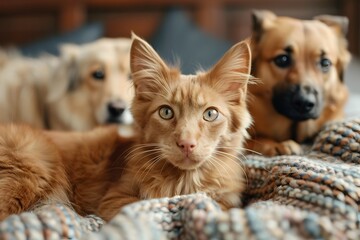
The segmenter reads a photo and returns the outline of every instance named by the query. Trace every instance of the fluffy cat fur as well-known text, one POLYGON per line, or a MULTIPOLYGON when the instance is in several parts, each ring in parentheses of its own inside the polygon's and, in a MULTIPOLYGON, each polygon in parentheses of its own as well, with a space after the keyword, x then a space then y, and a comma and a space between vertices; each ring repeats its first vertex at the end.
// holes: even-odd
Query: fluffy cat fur
POLYGON ((206 72, 200 72, 195 75, 182 75, 178 69, 167 66, 149 44, 139 38, 135 37, 132 44, 130 64, 136 93, 133 102, 132 112, 140 133, 137 144, 130 153, 124 174, 121 179, 113 184, 102 200, 99 210, 100 215, 106 219, 110 219, 115 214, 116 210, 127 204, 141 199, 156 198, 199 192, 204 192, 219 202, 224 209, 236 206, 240 203, 240 193, 243 188, 243 170, 238 157, 244 140, 247 136, 246 128, 250 125, 251 119, 246 107, 246 95, 250 64, 250 53, 248 45, 243 42, 233 46, 213 68, 206 72), (212 121, 206 121, 207 117, 218 112, 219 116, 212 121), (160 116, 165 114, 165 119, 160 116))
POLYGON ((121 173, 124 161, 121 154, 132 145, 133 141, 131 137, 121 137, 118 133, 118 128, 113 126, 99 127, 88 132, 70 132, 42 131, 28 126, 11 124, 0 126, 0 221, 12 214, 16 214, 28 210, 34 210, 38 206, 49 203, 62 203, 72 207, 81 215, 96 213, 101 197, 105 194, 109 183, 117 179, 121 173))
POLYGON ((0 127, 0 197, 0 220, 11 214, 31 209, 35 206, 50 202, 70 203, 79 214, 97 214, 106 220, 110 219, 126 204, 143 199, 163 197, 200 192, 204 192, 215 199, 225 209, 238 205, 243 187, 243 171, 239 157, 251 120, 246 104, 246 96, 251 58, 248 44, 244 42, 239 43, 232 47, 214 67, 206 72, 200 72, 195 75, 182 75, 178 69, 167 66, 153 49, 143 40, 134 35, 131 50, 131 67, 135 90, 135 96, 132 107, 137 135, 127 137, 120 134, 116 126, 101 127, 88 132, 66 132, 42 131, 19 125, 8 125, 0 127))

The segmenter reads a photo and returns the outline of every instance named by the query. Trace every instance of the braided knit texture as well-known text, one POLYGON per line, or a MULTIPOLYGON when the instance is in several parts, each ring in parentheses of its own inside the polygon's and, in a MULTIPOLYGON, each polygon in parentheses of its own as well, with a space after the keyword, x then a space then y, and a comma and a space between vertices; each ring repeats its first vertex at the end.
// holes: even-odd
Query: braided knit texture
POLYGON ((81 217, 67 207, 60 205, 51 205, 42 207, 35 212, 28 212, 11 216, 0 223, 0 239, 156 239, 303 239, 360 239, 360 119, 351 119, 343 122, 331 123, 324 127, 315 140, 307 153, 302 156, 283 156, 268 158, 249 154, 244 161, 247 187, 243 197, 243 206, 225 212, 220 209, 217 203, 204 194, 185 195, 168 198, 144 200, 124 207, 112 221, 105 223, 96 216, 81 217))

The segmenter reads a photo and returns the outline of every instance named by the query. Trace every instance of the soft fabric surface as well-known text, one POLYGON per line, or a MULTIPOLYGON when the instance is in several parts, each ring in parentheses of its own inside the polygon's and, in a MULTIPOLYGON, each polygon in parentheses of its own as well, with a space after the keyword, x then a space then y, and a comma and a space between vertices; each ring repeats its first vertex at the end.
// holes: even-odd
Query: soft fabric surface
POLYGON ((146 200, 129 205, 123 208, 113 220, 105 224, 96 216, 80 217, 64 206, 45 206, 36 213, 28 213, 12 216, 0 223, 0 239, 60 239, 64 238, 77 239, 267 239, 360 239, 360 216, 359 212, 360 196, 360 118, 330 124, 322 130, 308 152, 303 156, 281 156, 272 158, 250 155, 244 161, 247 177, 247 189, 244 195, 244 206, 224 212, 213 200, 202 194, 187 195, 170 198, 146 200))

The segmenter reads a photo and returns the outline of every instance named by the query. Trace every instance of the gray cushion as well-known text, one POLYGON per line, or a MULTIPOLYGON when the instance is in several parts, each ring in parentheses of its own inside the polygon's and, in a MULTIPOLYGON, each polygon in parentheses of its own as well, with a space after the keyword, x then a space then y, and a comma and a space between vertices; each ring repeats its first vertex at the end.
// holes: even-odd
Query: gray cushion
POLYGON ((33 57, 37 57, 43 53, 47 53, 55 55, 59 55, 59 45, 66 43, 81 44, 91 42, 100 38, 104 36, 104 28, 103 24, 99 22, 94 22, 96 23, 91 23, 83 26, 73 31, 62 34, 44 39, 19 47, 20 51, 26 56, 33 57))
POLYGON ((181 69, 184 74, 192 74, 200 68, 207 69, 217 62, 221 57, 232 45, 230 42, 216 38, 200 30, 191 20, 185 11, 178 9, 173 9, 168 12, 158 30, 150 41, 152 45, 162 58, 163 58, 169 63, 175 64, 178 58, 180 61, 181 69))

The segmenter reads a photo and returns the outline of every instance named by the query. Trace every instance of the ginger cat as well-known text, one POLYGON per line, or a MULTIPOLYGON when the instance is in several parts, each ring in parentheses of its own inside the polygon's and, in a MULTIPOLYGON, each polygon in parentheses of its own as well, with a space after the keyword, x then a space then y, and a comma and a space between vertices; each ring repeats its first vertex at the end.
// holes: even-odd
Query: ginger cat
POLYGON ((95 213, 106 220, 110 219, 126 204, 143 199, 162 197, 171 197, 175 195, 204 192, 215 199, 225 209, 236 206, 240 203, 240 194, 243 188, 243 171, 239 157, 251 120, 246 104, 246 96, 251 60, 250 51, 247 43, 241 42, 232 47, 211 70, 193 75, 182 75, 178 69, 167 66, 153 49, 143 40, 134 35, 131 50, 131 67, 135 90, 132 111, 135 121, 137 134, 129 137, 119 134, 119 129, 113 126, 103 127, 87 132, 61 132, 36 130, 29 127, 17 125, 0 126, 0 220, 11 214, 31 209, 39 205, 50 202, 70 203, 80 215, 95 213))
POLYGON ((130 63, 135 89, 135 97, 133 101, 132 112, 140 133, 137 144, 130 153, 126 168, 123 175, 118 182, 113 183, 103 199, 99 208, 99 214, 106 219, 112 218, 117 211, 126 204, 143 199, 164 197, 199 192, 204 192, 220 203, 224 209, 240 205, 240 193, 243 188, 243 171, 239 157, 240 152, 243 142, 247 136, 246 128, 250 125, 251 119, 246 106, 246 95, 251 59, 249 47, 246 43, 242 42, 232 47, 214 67, 207 72, 200 72, 195 75, 182 75, 178 69, 167 66, 149 44, 135 36, 132 44, 130 63))

